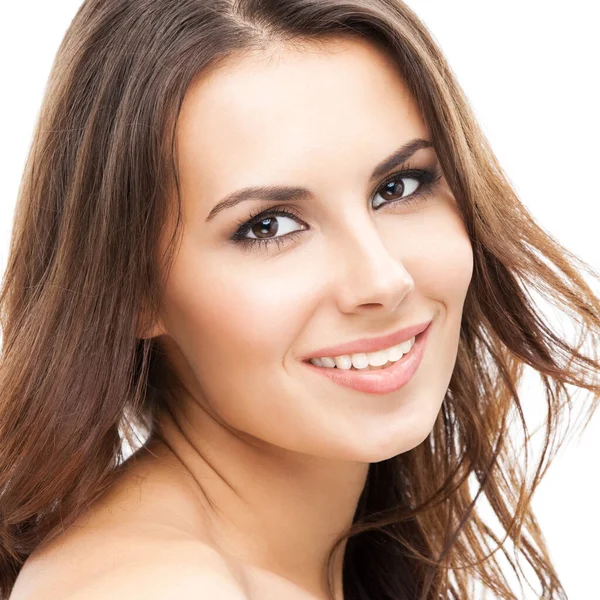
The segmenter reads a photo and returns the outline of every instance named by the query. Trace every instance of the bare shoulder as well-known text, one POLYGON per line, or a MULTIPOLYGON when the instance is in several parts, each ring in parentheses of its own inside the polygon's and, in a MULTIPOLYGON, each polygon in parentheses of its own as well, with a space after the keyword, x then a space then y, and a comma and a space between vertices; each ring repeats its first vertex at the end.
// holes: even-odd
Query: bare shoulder
POLYGON ((193 499, 177 482, 169 478, 174 469, 167 469, 168 477, 163 477, 159 471, 141 465, 130 471, 103 499, 92 506, 88 512, 59 536, 35 550, 23 565, 9 600, 82 600, 140 598, 151 600, 212 598, 217 599, 246 600, 249 596, 245 591, 246 574, 242 568, 215 547, 205 538, 193 499))
POLYGON ((80 554, 80 549, 66 547, 50 556, 42 555, 26 563, 18 578, 10 600, 97 600, 108 598, 121 599, 142 598, 150 600, 213 598, 227 600, 246 600, 250 597, 245 592, 242 578, 234 565, 218 552, 208 546, 196 542, 177 540, 130 539, 97 541, 96 549, 86 554, 80 554))
POLYGON ((147 600, 164 600, 168 599, 195 600, 200 597, 228 600, 248 600, 244 584, 245 579, 238 567, 213 548, 193 540, 168 539, 157 536, 123 537, 119 535, 97 538, 92 535, 87 539, 94 547, 75 544, 70 540, 52 553, 43 553, 26 562, 14 588, 9 600, 92 600, 109 598, 120 599, 143 598, 147 600))
POLYGON ((216 600, 249 600, 241 585, 225 569, 223 564, 204 564, 200 565, 155 563, 149 564, 130 565, 126 568, 115 570, 108 574, 97 577, 66 597, 65 600, 104 600, 108 598, 116 600, 129 600, 133 598, 143 598, 147 600, 196 600, 200 598, 210 598, 216 600))

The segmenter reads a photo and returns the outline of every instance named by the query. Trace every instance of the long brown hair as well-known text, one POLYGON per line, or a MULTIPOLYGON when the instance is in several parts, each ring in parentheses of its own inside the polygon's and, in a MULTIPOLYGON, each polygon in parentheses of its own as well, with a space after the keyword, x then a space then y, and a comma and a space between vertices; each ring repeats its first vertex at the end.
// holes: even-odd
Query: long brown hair
POLYGON ((178 237, 173 235, 165 256, 157 256, 159 235, 170 211, 168 197, 177 184, 175 129, 183 98, 192 80, 232 55, 279 44, 310 42, 333 36, 362 36, 392 55, 417 101, 472 242, 475 269, 465 302, 456 364, 443 405, 430 436, 413 450, 371 465, 344 554, 344 591, 346 600, 469 598, 475 579, 502 599, 520 599, 502 574, 495 551, 500 548, 517 574, 523 569, 510 558, 507 540, 527 559, 540 583, 540 599, 566 597, 530 505, 531 496, 569 430, 556 440, 565 410, 573 408, 571 386, 587 390, 586 427, 600 398, 598 343, 600 336, 600 301, 582 275, 599 276, 537 225, 520 202, 485 139, 452 72, 425 26, 401 0, 85 0, 69 27, 55 59, 19 191, 9 256, 0 297, 3 344, 0 368, 0 598, 7 598, 23 563, 41 541, 54 538, 108 488, 125 464, 124 445, 136 448, 136 431, 150 436, 162 401, 178 385, 155 340, 137 338, 142 314, 154 319, 178 237), (518 386, 527 365, 539 374, 545 389, 547 410, 545 446, 531 482, 519 465, 530 444, 518 386), (532 291, 580 326, 581 338, 575 345, 550 327, 534 302, 532 291), (501 526, 501 535, 485 522, 474 504, 483 494, 501 526), (525 448, 514 447, 515 422, 524 429, 525 448), (588 335, 590 352, 580 352, 588 335))

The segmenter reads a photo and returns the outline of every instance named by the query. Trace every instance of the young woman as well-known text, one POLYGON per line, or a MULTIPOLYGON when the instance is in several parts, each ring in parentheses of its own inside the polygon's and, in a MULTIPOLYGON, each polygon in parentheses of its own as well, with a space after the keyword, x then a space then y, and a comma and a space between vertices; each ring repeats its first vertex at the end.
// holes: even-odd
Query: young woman
POLYGON ((509 541, 539 577, 542 598, 566 597, 529 504, 549 457, 528 482, 512 434, 517 418, 527 433, 517 387, 525 364, 538 371, 548 391, 548 439, 556 435, 571 385, 588 390, 590 417, 600 396, 600 362, 547 327, 525 286, 534 286, 597 342, 600 331, 600 302, 578 272, 588 267, 542 231, 520 203, 487 144, 448 65, 427 30, 400 0, 184 0, 85 0, 57 54, 21 187, 1 301, 3 342, 0 370, 0 590, 13 600, 177 599, 215 598, 376 600, 470 598, 476 579, 500 598, 521 598, 498 569, 498 547, 509 557, 509 541), (479 514, 474 502, 485 494, 502 529, 500 536, 479 514))

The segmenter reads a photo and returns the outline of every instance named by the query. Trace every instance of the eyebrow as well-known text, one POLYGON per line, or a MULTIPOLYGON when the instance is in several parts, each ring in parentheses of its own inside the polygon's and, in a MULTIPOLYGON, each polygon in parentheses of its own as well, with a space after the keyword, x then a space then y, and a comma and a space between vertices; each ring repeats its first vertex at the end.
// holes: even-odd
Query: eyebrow
MULTIPOLYGON (((270 201, 289 201, 309 198, 313 195, 307 188, 291 186, 251 186, 236 191, 228 195, 215 205, 206 218, 206 222, 212 220, 217 214, 242 202, 255 199, 270 201)), ((389 171, 405 162, 420 149, 433 147, 432 142, 421 138, 416 138, 406 143, 383 160, 375 167, 369 179, 370 183, 380 178, 389 171)))

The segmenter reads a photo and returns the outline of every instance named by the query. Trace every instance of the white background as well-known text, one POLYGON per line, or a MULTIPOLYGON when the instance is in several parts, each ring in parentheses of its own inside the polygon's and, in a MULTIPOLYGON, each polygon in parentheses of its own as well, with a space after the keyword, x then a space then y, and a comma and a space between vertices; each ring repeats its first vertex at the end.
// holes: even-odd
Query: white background
MULTIPOLYGON (((478 0, 412 0, 407 3, 419 14, 440 44, 467 95, 484 130, 509 177, 537 222, 568 248, 600 272, 599 216, 600 198, 599 188, 600 90, 598 83, 600 51, 600 10, 596 1, 572 0, 567 4, 540 0, 503 0, 497 3, 478 0)), ((2 142, 0 146, 0 267, 4 273, 16 194, 51 63, 60 42, 81 0, 31 0, 4 5, 0 10, 0 45, 2 142)), ((600 469, 600 413, 581 437, 562 449, 533 498, 533 506, 547 540, 554 563, 571 600, 589 600, 600 597, 598 574, 600 567, 600 504, 598 500, 600 469)), ((528 384, 521 392, 531 411, 542 416, 545 404, 538 387, 528 384)))

